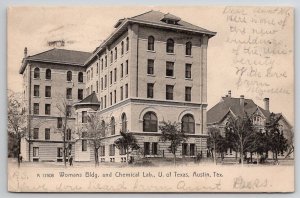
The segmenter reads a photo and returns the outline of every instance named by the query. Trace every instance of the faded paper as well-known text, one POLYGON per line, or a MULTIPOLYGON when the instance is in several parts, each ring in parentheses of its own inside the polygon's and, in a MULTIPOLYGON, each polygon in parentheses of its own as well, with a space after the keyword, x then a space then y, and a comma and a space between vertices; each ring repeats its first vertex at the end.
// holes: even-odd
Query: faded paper
MULTIPOLYGON (((159 10, 165 13, 171 13, 191 23, 216 32, 216 36, 209 40, 207 59, 207 110, 219 102, 221 96, 229 90, 236 94, 244 94, 263 107, 263 98, 268 97, 272 100, 271 106, 273 111, 282 113, 292 126, 294 123, 294 9, 289 7, 236 7, 232 6, 214 7, 178 7, 166 6, 164 7, 38 7, 12 7, 8 9, 8 74, 8 89, 15 90, 21 92, 23 88, 22 76, 18 73, 23 56, 23 50, 25 46, 29 48, 32 55, 60 45, 57 41, 64 40, 64 48, 73 50, 92 51, 104 41, 114 30, 113 26, 120 19, 137 15, 150 10, 159 10)), ((171 166, 137 167, 125 164, 101 165, 95 168, 92 162, 86 164, 74 163, 74 167, 64 167, 58 164, 25 162, 18 168, 15 160, 8 159, 8 190, 14 192, 294 192, 294 164, 293 160, 278 165, 236 164, 221 164, 215 165, 211 162, 180 164, 176 166, 171 166)))

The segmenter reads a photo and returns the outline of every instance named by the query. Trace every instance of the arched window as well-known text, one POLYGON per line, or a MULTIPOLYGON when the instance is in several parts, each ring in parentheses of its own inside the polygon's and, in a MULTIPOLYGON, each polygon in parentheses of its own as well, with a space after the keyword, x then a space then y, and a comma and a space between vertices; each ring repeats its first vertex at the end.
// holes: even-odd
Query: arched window
POLYGON ((154 42, 155 40, 153 36, 149 36, 148 39, 148 50, 154 51, 154 42))
POLYGON ((168 39, 167 41, 166 52, 169 53, 174 53, 174 40, 172 39, 168 39))
POLYGON ((111 124, 111 135, 114 135, 115 133, 115 120, 113 116, 111 119, 110 126, 111 124))
POLYGON ((126 41, 126 51, 130 50, 129 49, 129 38, 127 36, 126 41))
POLYGON ((122 121, 122 132, 125 132, 126 134, 127 130, 127 118, 125 113, 123 113, 121 117, 122 121))
POLYGON ((69 71, 67 73, 67 81, 72 81, 72 73, 73 72, 69 71))
POLYGON ((83 82, 83 74, 84 73, 80 72, 78 74, 78 82, 83 82))
POLYGON ((192 43, 191 42, 187 42, 186 45, 186 55, 191 55, 192 51, 192 43))
POLYGON ((45 78, 49 80, 51 79, 51 70, 50 69, 46 69, 46 74, 45 78))
POLYGON ((193 116, 190 114, 188 114, 184 116, 183 117, 181 121, 182 123, 182 131, 185 133, 193 133, 194 135, 195 131, 195 122, 193 116))
POLYGON ((143 120, 143 131, 146 132, 157 132, 158 124, 157 117, 155 113, 153 112, 148 112, 144 115, 143 120))
POLYGON ((34 78, 40 78, 40 69, 39 68, 35 68, 34 71, 34 78))

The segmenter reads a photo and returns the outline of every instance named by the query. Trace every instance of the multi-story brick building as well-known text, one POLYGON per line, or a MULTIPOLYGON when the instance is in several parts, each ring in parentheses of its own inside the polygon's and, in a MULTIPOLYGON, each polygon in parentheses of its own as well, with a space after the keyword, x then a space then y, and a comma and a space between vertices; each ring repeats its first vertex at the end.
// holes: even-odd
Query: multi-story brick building
MULTIPOLYGON (((88 99, 76 104, 77 126, 80 127, 83 123, 87 114, 96 110, 100 113, 104 123, 110 125, 104 144, 100 149, 101 161, 127 161, 126 157, 122 151, 115 153, 114 142, 120 135, 120 130, 135 134, 144 157, 158 157, 163 155, 167 157, 172 155, 168 150, 169 143, 159 142, 160 132, 158 126, 162 120, 182 123, 182 128, 188 135, 188 141, 182 145, 178 151, 177 156, 194 156, 198 153, 205 155, 207 150, 206 141, 207 136, 206 121, 207 93, 207 54, 208 40, 213 37, 216 33, 188 23, 171 14, 167 14, 157 11, 150 11, 134 17, 121 19, 115 24, 115 30, 93 53, 84 64, 87 76, 86 89, 88 99)), ((83 139, 75 144, 75 150, 81 147, 81 152, 75 152, 75 161, 91 161, 93 155, 83 139)))
POLYGON ((66 139, 71 146, 75 142, 71 137, 74 130, 75 118, 72 112, 72 105, 76 102, 83 99, 85 95, 84 91, 86 78, 85 72, 84 63, 91 54, 85 52, 73 51, 58 49, 54 49, 31 56, 27 56, 27 48, 24 49, 24 58, 19 73, 23 75, 24 101, 24 105, 27 118, 27 127, 28 135, 22 139, 21 148, 21 153, 25 161, 62 161, 63 153, 63 148, 62 133, 65 113, 69 114, 66 131, 67 133, 66 139))

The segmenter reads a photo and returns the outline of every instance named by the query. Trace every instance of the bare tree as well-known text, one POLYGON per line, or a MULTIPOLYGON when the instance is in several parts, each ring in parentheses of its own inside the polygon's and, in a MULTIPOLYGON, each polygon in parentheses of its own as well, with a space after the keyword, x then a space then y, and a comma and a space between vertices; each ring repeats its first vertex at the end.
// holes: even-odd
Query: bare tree
POLYGON ((95 166, 99 166, 99 150, 102 145, 103 145, 104 141, 107 131, 109 124, 106 124, 102 117, 100 116, 99 112, 90 112, 87 116, 87 120, 86 124, 82 125, 80 129, 79 128, 79 133, 78 135, 87 140, 89 145, 93 148, 94 152, 95 162, 95 166))
POLYGON ((20 149, 21 145, 21 140, 26 134, 26 117, 24 108, 22 108, 22 98, 20 93, 16 93, 10 90, 8 90, 8 131, 9 137, 13 136, 13 141, 15 142, 9 142, 12 143, 16 146, 18 162, 18 167, 20 167, 21 157, 20 155, 21 153, 20 149))
POLYGON ((160 129, 162 133, 160 139, 162 142, 170 141, 169 151, 173 154, 174 158, 174 165, 176 165, 176 152, 179 146, 183 144, 182 143, 186 142, 187 138, 188 138, 182 130, 180 124, 181 123, 173 122, 173 123, 169 121, 167 122, 163 121, 159 128, 160 129))
POLYGON ((231 117, 230 116, 227 129, 227 137, 228 143, 229 141, 236 152, 237 150, 240 154, 240 161, 243 166, 243 164, 244 156, 245 152, 249 150, 252 145, 251 145, 253 138, 254 134, 255 136, 254 130, 251 119, 246 115, 242 116, 244 117, 235 117, 237 118, 231 117))
POLYGON ((207 145, 208 147, 212 152, 213 157, 215 165, 216 163, 217 165, 217 153, 221 153, 222 157, 222 161, 223 159, 223 154, 227 149, 227 143, 225 137, 222 136, 219 128, 215 127, 211 127, 213 128, 209 128, 208 132, 209 136, 207 141, 207 145))
POLYGON ((67 155, 72 151, 68 150, 70 149, 69 142, 72 138, 72 133, 71 135, 67 133, 68 128, 69 129, 73 129, 74 128, 74 124, 70 123, 70 121, 72 118, 72 114, 74 114, 74 112, 72 106, 73 105, 72 101, 67 100, 65 97, 57 97, 61 99, 56 103, 56 108, 58 109, 60 117, 60 120, 58 124, 59 125, 57 128, 60 133, 62 137, 63 145, 63 153, 64 165, 66 166, 67 159, 67 155))

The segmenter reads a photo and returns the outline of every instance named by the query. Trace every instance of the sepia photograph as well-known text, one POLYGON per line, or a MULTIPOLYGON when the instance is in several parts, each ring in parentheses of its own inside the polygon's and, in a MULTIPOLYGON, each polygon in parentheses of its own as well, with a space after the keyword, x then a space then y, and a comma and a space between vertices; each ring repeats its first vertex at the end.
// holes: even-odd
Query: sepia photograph
POLYGON ((13 6, 7 8, 7 144, 8 191, 13 192, 295 192, 294 162, 294 107, 294 11, 293 7, 237 6, 99 6, 33 7, 13 6))

